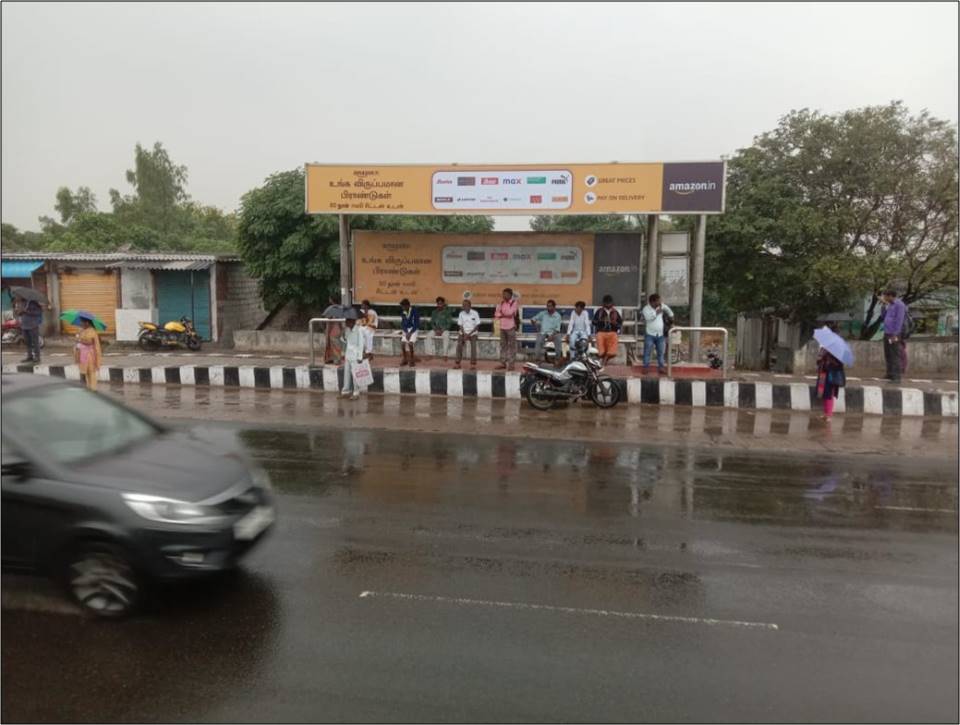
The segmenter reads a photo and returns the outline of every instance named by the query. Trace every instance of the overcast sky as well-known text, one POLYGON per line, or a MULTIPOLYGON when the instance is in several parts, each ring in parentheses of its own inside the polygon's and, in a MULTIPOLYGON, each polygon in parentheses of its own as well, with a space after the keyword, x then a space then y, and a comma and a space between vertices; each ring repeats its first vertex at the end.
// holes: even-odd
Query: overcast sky
POLYGON ((733 153, 791 109, 808 107, 830 112, 897 99, 956 122, 958 101, 957 4, 588 4, 140 4, 32 4, 2 4, 2 219, 23 228, 38 228, 37 216, 51 213, 57 187, 90 185, 107 211, 109 187, 127 190, 123 172, 132 166, 134 144, 162 140, 176 162, 189 167, 189 192, 195 200, 230 210, 269 174, 307 162, 575 162, 713 159, 733 153))

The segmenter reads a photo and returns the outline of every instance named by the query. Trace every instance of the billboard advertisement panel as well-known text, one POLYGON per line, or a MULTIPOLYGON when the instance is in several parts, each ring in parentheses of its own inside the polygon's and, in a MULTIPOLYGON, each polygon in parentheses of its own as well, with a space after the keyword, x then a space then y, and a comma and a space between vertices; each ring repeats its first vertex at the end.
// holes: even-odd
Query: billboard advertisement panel
POLYGON ((723 212, 725 165, 722 161, 688 163, 642 163, 503 165, 364 165, 306 164, 305 208, 308 214, 594 214, 617 213, 719 213, 723 212))

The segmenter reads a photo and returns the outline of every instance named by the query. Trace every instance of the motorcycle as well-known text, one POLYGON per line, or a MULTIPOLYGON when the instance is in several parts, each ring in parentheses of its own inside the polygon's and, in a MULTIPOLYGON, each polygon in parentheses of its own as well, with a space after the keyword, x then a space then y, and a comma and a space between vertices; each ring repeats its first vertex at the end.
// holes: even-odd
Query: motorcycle
MULTIPOLYGON (((18 344, 25 341, 22 332, 19 320, 12 316, 8 316, 3 320, 2 327, 2 336, 0 336, 0 343, 5 344, 18 344)), ((40 334, 39 339, 39 346, 42 350, 45 346, 44 337, 40 334)))
POLYGON ((524 363, 524 374, 521 386, 529 403, 538 410, 549 410, 561 401, 570 402, 589 397, 594 404, 601 408, 613 408, 621 399, 621 390, 614 379, 605 374, 596 349, 589 346, 586 340, 579 340, 576 345, 572 360, 559 370, 542 367, 534 363, 524 363))
POLYGON ((138 337, 138 342, 141 348, 147 351, 153 351, 163 347, 177 347, 184 346, 193 351, 200 350, 202 342, 200 337, 194 327, 191 319, 184 316, 178 321, 168 321, 161 330, 156 323, 139 321, 140 330, 138 337))

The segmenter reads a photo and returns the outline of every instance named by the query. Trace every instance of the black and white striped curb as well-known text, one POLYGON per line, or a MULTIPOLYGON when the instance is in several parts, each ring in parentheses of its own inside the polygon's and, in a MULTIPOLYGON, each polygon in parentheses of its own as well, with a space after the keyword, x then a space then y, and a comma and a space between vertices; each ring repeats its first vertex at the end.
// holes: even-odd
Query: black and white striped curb
MULTIPOLYGON (((628 403, 762 410, 816 411, 820 405, 814 385, 798 382, 784 383, 724 381, 699 381, 631 378, 616 380, 628 403)), ((101 367, 97 380, 112 383, 147 383, 269 389, 307 389, 338 392, 343 387, 343 369, 330 366, 311 368, 307 366, 189 366, 101 367)), ((519 399, 521 395, 520 372, 374 368, 374 381, 367 391, 374 393, 429 395, 502 399, 519 399)), ((911 388, 864 385, 842 388, 834 411, 882 415, 958 417, 958 397, 956 392, 932 392, 911 388)), ((3 372, 30 372, 73 380, 82 379, 77 365, 3 365, 3 372)))

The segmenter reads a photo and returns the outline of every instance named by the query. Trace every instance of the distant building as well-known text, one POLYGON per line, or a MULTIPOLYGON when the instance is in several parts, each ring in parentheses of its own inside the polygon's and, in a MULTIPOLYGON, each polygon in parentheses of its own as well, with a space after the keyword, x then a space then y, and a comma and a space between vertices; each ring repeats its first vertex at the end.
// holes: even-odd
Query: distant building
POLYGON ((6 290, 12 286, 32 287, 46 294, 51 306, 45 317, 45 335, 71 334, 75 329, 58 319, 64 309, 85 309, 99 316, 107 325, 106 335, 121 341, 136 341, 140 321, 164 322, 190 316, 203 339, 231 341, 234 329, 254 329, 266 315, 259 297, 256 280, 249 276, 238 257, 229 255, 96 253, 15 253, 0 255, 0 280, 4 309, 9 307, 10 297, 6 290))

